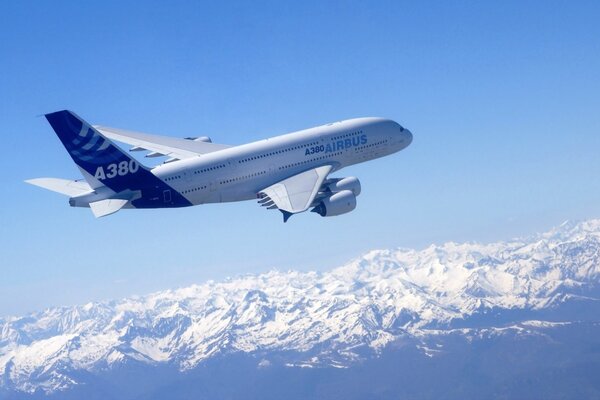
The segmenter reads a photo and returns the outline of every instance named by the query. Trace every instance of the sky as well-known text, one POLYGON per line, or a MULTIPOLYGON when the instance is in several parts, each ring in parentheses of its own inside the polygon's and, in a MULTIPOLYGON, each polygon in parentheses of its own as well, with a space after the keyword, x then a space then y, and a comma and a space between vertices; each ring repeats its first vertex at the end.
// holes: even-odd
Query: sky
POLYGON ((600 2, 590 1, 328 2, 249 2, 26 1, 0 3, 0 135, 4 148, 0 173, 0 316, 18 315, 46 308, 127 296, 271 270, 330 270, 372 249, 404 247, 417 249, 450 241, 492 242, 544 231, 565 221, 600 217, 600 2), (349 167, 335 176, 357 176, 363 187, 355 212, 324 219, 314 214, 297 215, 284 225, 280 213, 262 210, 254 201, 168 210, 127 210, 96 220, 88 209, 70 208, 66 197, 26 184, 23 180, 38 177, 81 178, 80 173, 41 114, 69 108, 91 123, 180 137, 208 135, 217 143, 239 144, 352 117, 377 116, 393 119, 412 131, 415 139, 409 148, 389 157, 349 167))

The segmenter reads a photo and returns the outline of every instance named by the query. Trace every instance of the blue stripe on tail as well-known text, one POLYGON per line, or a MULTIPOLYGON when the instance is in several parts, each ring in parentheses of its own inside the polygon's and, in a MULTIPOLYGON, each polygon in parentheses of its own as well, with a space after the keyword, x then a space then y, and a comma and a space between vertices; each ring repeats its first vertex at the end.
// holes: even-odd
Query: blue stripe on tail
POLYGON ((151 173, 149 169, 141 165, 134 159, 120 149, 82 119, 70 111, 65 110, 44 115, 76 164, 105 185, 117 193, 129 191, 141 191, 142 197, 131 202, 136 208, 152 208, 188 206, 192 204, 177 192, 151 173), (165 201, 165 191, 170 191, 169 201, 165 201))

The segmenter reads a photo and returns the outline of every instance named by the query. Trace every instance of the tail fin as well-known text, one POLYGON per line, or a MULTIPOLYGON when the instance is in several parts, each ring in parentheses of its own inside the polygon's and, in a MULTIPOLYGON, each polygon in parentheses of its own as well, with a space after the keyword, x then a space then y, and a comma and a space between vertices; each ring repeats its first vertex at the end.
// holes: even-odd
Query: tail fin
MULTIPOLYGON (((184 196, 170 187, 163 181, 154 175, 151 170, 140 164, 90 125, 71 111, 64 110, 44 115, 47 119, 73 160, 77 164, 90 187, 96 192, 101 193, 107 188, 111 190, 110 196, 101 199, 122 200, 89 204, 96 216, 107 215, 117 211, 127 204, 123 200, 128 200, 134 208, 152 208, 179 207, 193 205, 184 196), (169 193, 168 202, 165 193, 169 193)), ((51 183, 38 181, 29 183, 48 188, 51 183)), ((55 181, 50 185, 56 188, 55 181)))
POLYGON ((71 111, 64 110, 44 115, 63 144, 75 163, 79 166, 91 187, 98 187, 100 182, 117 193, 132 188, 133 175, 147 175, 149 171, 107 139, 90 125, 71 111))

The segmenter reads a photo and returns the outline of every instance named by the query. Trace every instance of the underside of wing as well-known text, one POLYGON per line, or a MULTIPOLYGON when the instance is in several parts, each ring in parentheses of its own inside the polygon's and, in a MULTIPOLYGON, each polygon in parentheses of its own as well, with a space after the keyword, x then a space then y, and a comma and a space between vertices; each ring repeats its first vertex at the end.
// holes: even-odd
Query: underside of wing
POLYGON ((129 144, 132 146, 132 150, 147 150, 153 153, 146 155, 152 157, 157 156, 167 156, 173 159, 183 159, 197 156, 225 149, 232 146, 213 143, 209 141, 171 137, 132 131, 102 126, 94 126, 101 134, 110 139, 129 144))
POLYGON ((327 176, 332 171, 332 166, 324 165, 298 174, 281 181, 264 189, 259 192, 261 206, 262 205, 269 208, 277 208, 284 214, 284 223, 291 215, 306 211, 312 204, 319 190, 327 176))

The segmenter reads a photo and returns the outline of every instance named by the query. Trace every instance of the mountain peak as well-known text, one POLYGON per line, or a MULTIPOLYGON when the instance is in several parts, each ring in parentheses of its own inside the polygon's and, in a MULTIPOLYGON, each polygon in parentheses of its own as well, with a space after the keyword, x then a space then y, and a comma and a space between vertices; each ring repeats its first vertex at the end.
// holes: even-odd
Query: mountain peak
POLYGON ((600 275, 600 219, 575 223, 569 222, 547 232, 530 238, 486 244, 452 242, 419 250, 395 249, 374 250, 330 272, 271 271, 261 275, 250 275, 113 301, 86 304, 82 306, 52 308, 20 318, 7 318, 0 321, 0 385, 22 391, 44 390, 48 393, 77 385, 81 371, 93 372, 129 362, 146 364, 165 363, 186 371, 219 354, 239 353, 260 354, 269 351, 304 354, 290 364, 343 366, 363 358, 368 351, 378 354, 385 346, 404 337, 421 337, 432 329, 446 329, 461 320, 465 324, 482 318, 491 310, 534 312, 577 299, 597 288, 600 275))

